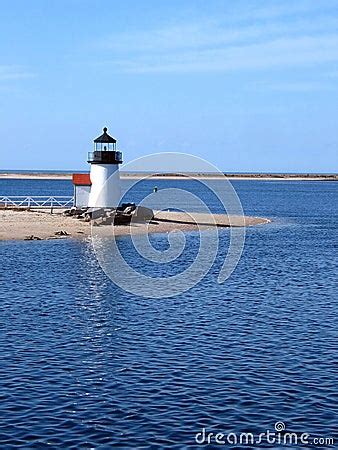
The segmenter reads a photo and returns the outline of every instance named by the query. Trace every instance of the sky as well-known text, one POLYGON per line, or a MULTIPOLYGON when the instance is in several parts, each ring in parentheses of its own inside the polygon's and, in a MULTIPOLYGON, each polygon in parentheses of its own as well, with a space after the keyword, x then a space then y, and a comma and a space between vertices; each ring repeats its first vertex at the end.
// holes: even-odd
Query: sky
POLYGON ((86 155, 92 148, 92 141, 107 126, 110 134, 116 137, 126 162, 148 154, 162 152, 183 152, 202 157, 224 172, 338 172, 338 0, 102 0, 5 0, 1 2, 0 33, 0 170, 87 170, 86 155))

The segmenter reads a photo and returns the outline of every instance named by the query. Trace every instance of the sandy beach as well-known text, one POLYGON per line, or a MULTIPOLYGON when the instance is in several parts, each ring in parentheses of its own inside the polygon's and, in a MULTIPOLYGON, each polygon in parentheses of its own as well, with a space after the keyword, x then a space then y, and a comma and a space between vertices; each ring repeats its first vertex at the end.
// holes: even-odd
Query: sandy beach
MULTIPOLYGON (((53 214, 46 211, 39 211, 11 209, 0 209, 0 240, 50 239, 82 238, 91 235, 91 224, 75 218, 63 216, 59 211, 53 214)), ((150 223, 138 223, 130 225, 123 225, 115 226, 114 230, 114 234, 118 236, 128 235, 132 233, 163 233, 177 230, 186 231, 198 230, 198 226, 196 222, 204 228, 216 225, 220 227, 239 226, 253 226, 268 223, 269 219, 254 217, 247 217, 220 215, 222 214, 209 215, 193 213, 189 213, 163 212, 155 213, 155 219, 150 223)))

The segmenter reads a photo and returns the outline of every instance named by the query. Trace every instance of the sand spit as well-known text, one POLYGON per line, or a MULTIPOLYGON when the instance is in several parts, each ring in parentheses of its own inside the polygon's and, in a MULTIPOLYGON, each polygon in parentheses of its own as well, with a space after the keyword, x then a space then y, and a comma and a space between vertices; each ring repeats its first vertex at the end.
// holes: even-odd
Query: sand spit
MULTIPOLYGON (((156 180, 160 179, 183 180, 192 177, 199 179, 207 179, 212 180, 223 179, 225 178, 231 180, 251 180, 274 181, 338 181, 338 174, 268 174, 264 173, 258 174, 250 174, 246 173, 240 174, 210 174, 204 173, 184 174, 177 174, 171 173, 161 174, 139 173, 137 174, 120 171, 120 175, 122 179, 133 179, 138 180, 151 177, 149 178, 156 180)), ((33 172, 31 173, 0 173, 0 179, 20 179, 71 180, 72 178, 72 174, 58 173, 48 173, 44 172, 38 173, 33 172)))
POLYGON ((33 172, 31 173, 0 173, 0 179, 23 179, 23 180, 27 179, 48 180, 72 180, 72 174, 56 173, 42 173, 44 172, 38 173, 33 172))
MULTIPOLYGON (((52 214, 46 211, 7 209, 0 209, 0 240, 29 240, 52 239, 81 238, 91 235, 91 224, 74 218, 64 216, 59 212, 52 214)), ((247 217, 233 216, 229 217, 225 215, 218 214, 212 215, 192 213, 187 213, 165 212, 162 211, 155 214, 155 218, 151 223, 114 226, 114 234, 118 236, 129 235, 133 232, 142 234, 153 233, 162 233, 179 230, 184 231, 191 231, 199 229, 194 221, 198 222, 203 228, 217 225, 221 227, 238 226, 250 226, 264 224, 270 222, 268 219, 253 217, 247 217)))
POLYGON ((211 227, 209 226, 226 227, 234 226, 232 227, 252 226, 271 222, 269 219, 247 216, 230 216, 223 214, 214 214, 178 212, 156 211, 155 216, 156 220, 161 224, 183 224, 196 226, 196 222, 200 226, 211 227))

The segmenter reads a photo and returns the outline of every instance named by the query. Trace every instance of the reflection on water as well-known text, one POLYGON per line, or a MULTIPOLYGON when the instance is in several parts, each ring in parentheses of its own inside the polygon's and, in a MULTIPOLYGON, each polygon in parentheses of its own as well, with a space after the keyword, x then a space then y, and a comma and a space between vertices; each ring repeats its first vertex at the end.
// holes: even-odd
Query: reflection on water
MULTIPOLYGON (((235 184, 246 213, 276 218, 272 224, 249 229, 243 256, 236 270, 226 284, 216 284, 220 261, 216 262, 204 280, 187 293, 171 299, 149 300, 128 294, 113 285, 100 268, 88 243, 72 241, 2 242, 0 246, 2 258, 0 335, 1 355, 1 412, 0 437, 1 447, 76 448, 194 448, 194 435, 203 428, 228 432, 250 431, 256 433, 271 429, 278 420, 285 422, 288 430, 334 436, 338 393, 334 363, 337 358, 336 328, 337 316, 337 205, 338 183, 272 183, 241 181, 235 184)), ((189 244, 177 263, 183 268, 189 258, 194 258, 199 235, 193 233, 186 238, 189 244)), ((152 239, 158 249, 167 247, 166 235, 158 235, 152 239)), ((222 230, 221 245, 228 245, 228 230, 222 230)), ((129 238, 122 238, 120 244, 128 250, 129 238)), ((136 257, 130 245, 130 258, 136 257)))

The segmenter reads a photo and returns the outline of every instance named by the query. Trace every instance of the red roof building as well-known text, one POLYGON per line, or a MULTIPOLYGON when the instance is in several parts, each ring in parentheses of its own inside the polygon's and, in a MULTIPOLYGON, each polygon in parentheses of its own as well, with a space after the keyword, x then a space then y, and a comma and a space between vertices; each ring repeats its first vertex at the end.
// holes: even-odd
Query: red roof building
POLYGON ((72 180, 74 187, 74 205, 78 208, 88 207, 89 196, 91 187, 90 173, 74 173, 72 176, 72 180))
POLYGON ((90 174, 88 173, 74 173, 72 176, 73 185, 76 186, 91 186, 90 174))

